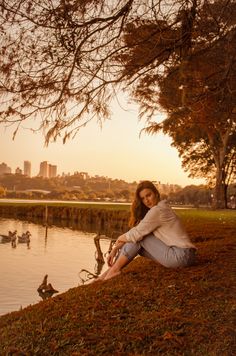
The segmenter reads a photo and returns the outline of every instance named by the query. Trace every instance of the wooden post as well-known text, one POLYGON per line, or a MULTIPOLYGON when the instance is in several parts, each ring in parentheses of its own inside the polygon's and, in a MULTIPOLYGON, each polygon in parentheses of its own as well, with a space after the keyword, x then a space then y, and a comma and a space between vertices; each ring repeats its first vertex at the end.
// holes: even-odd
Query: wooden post
POLYGON ((45 205, 45 220, 44 218, 45 222, 45 228, 46 226, 45 235, 45 243, 46 243, 48 231, 48 207, 49 206, 45 205))
POLYGON ((46 226, 48 222, 48 207, 49 206, 45 205, 45 222, 46 226))

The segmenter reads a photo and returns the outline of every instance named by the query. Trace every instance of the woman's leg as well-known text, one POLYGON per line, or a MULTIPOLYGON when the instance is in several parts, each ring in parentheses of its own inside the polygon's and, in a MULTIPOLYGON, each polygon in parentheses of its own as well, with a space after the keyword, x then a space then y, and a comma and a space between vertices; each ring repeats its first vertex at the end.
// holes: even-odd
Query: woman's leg
POLYGON ((166 267, 173 268, 182 267, 190 265, 194 263, 195 257, 195 253, 194 249, 182 248, 177 247, 173 246, 168 246, 158 239, 152 234, 151 234, 142 239, 140 242, 142 248, 139 253, 141 255, 148 258, 153 260, 161 264, 166 267))
POLYGON ((166 267, 173 268, 182 267, 190 265, 194 263, 195 257, 195 251, 192 249, 188 249, 180 248, 173 246, 168 246, 158 239, 152 234, 150 234, 142 239, 141 241, 135 243, 129 242, 125 244, 121 249, 117 258, 114 264, 97 279, 100 280, 106 280, 116 276, 121 272, 122 268, 128 264, 138 255, 146 257, 157 262, 166 267))
POLYGON ((116 260, 113 265, 113 266, 108 269, 103 275, 99 277, 99 279, 106 280, 116 276, 120 273, 123 267, 124 267, 132 261, 134 257, 136 257, 139 253, 140 249, 142 248, 139 243, 125 243, 121 249, 116 260))
POLYGON ((104 278, 104 280, 107 280, 116 276, 120 274, 122 268, 126 266, 129 262, 128 258, 126 256, 122 255, 120 255, 115 262, 110 268, 104 278))

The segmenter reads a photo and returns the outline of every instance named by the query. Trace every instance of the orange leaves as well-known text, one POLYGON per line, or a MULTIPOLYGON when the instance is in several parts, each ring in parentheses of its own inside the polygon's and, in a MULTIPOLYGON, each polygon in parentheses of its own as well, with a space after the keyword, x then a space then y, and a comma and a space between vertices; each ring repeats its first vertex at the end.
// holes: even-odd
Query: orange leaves
POLYGON ((163 339, 166 340, 170 340, 174 338, 175 337, 174 334, 168 331, 166 331, 163 335, 163 339))
POLYGON ((175 343, 181 346, 184 344, 184 341, 182 333, 177 331, 177 332, 166 331, 163 335, 163 340, 164 340, 171 343, 175 344, 175 343))

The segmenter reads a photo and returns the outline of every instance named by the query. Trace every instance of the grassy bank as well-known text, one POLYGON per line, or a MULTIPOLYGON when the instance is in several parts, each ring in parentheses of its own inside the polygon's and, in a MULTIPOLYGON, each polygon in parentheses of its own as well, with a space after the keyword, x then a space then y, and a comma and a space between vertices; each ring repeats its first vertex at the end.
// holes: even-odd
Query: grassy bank
POLYGON ((235 261, 236 211, 177 210, 177 212, 182 218, 191 237, 198 249, 198 259, 196 265, 189 268, 170 270, 140 257, 125 268, 121 275, 110 281, 74 288, 65 293, 19 311, 0 317, 0 355, 122 355, 171 355, 227 356, 235 354, 235 305, 235 261))
POLYGON ((63 201, 65 202, 43 202, 45 201, 39 202, 15 202, 17 201, 11 202, 4 202, 0 200, 0 208, 1 206, 5 207, 7 206, 20 207, 27 207, 38 206, 47 207, 45 206, 52 207, 66 207, 73 208, 77 207, 86 209, 90 208, 95 209, 119 210, 126 210, 126 211, 130 209, 130 205, 115 203, 110 204, 105 202, 104 203, 82 202, 72 202, 74 201, 69 202, 63 201))
POLYGON ((73 226, 74 229, 82 230, 99 232, 108 234, 115 230, 118 231, 124 230, 128 228, 127 224, 129 215, 130 207, 129 205, 118 204, 98 203, 100 204, 85 202, 86 203, 68 202, 28 202, 30 203, 22 202, 0 202, 0 217, 19 219, 24 220, 51 225, 55 225, 63 223, 64 226, 73 226))

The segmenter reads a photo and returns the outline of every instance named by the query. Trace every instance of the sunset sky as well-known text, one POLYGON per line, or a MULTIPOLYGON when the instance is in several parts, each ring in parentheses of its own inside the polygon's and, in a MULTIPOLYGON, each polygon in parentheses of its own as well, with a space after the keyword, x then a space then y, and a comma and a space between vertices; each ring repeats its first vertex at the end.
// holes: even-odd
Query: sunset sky
POLYGON ((177 150, 171 146, 171 142, 170 138, 161 134, 154 136, 149 136, 143 133, 139 138, 140 130, 144 127, 145 121, 138 121, 138 108, 127 104, 125 108, 122 102, 122 108, 116 104, 113 105, 113 112, 111 120, 105 121, 102 130, 95 121, 91 122, 84 128, 82 128, 78 135, 72 140, 63 145, 60 139, 57 143, 51 143, 48 148, 44 146, 44 139, 42 133, 34 133, 27 129, 27 123, 24 124, 25 129, 20 131, 13 142, 12 139, 13 128, 4 129, 0 124, 1 147, 0 156, 0 163, 4 162, 11 167, 14 174, 16 167, 23 169, 23 161, 27 160, 31 161, 32 169, 32 176, 38 175, 39 169, 39 164, 43 161, 56 165, 58 174, 66 173, 70 172, 72 175, 75 171, 86 172, 91 176, 98 175, 121 179, 130 182, 146 179, 155 180, 164 183, 177 184, 184 186, 191 184, 200 184, 205 182, 202 180, 188 178, 188 174, 183 171, 177 150))

